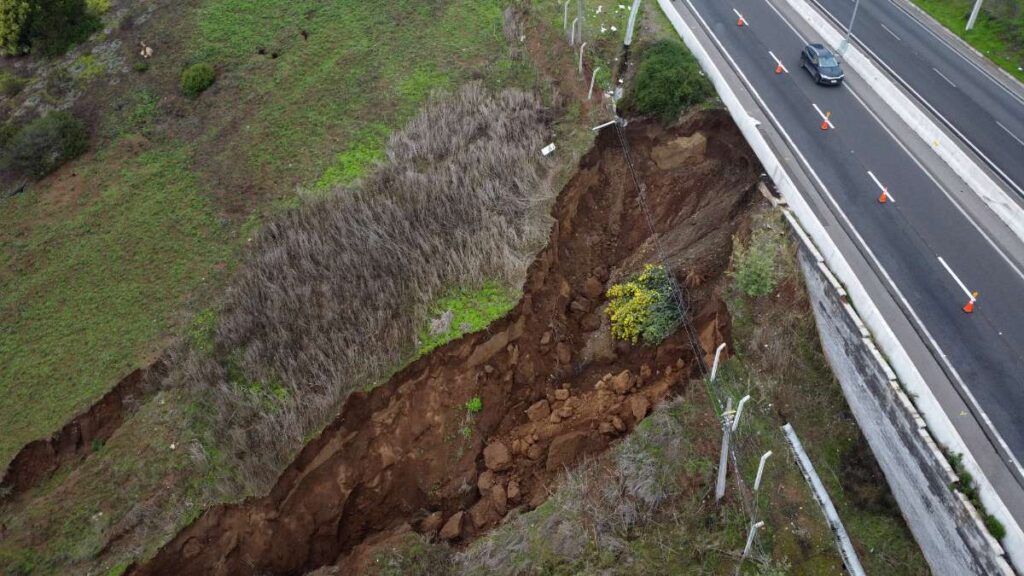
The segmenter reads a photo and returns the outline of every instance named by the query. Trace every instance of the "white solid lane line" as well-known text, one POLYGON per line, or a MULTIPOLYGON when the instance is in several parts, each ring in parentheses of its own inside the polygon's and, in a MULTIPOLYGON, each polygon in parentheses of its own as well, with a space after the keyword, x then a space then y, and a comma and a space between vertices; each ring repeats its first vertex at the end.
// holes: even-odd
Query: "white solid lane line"
POLYGON ((789 73, 788 69, 787 69, 781 61, 773 52, 769 50, 769 54, 773 59, 776 62, 777 66, 781 67, 784 72, 789 73))
POLYGON ((885 30, 891 35, 898 41, 902 41, 900 37, 896 34, 883 23, 880 23, 881 27, 885 30))
POLYGON ((948 83, 953 87, 955 88, 957 87, 955 83, 954 83, 940 71, 936 68, 933 67, 933 71, 934 71, 948 83))
POLYGON ((829 116, 822 112, 820 108, 814 103, 811 104, 817 112, 821 117, 828 125, 830 127, 834 129, 835 127, 831 120, 829 116))
POLYGON ((888 198, 888 199, 894 203, 896 202, 893 196, 887 189, 877 178, 870 170, 866 172, 876 184, 879 188, 888 198))
POLYGON ((941 264, 955 281, 964 292, 971 301, 975 301, 975 297, 971 292, 954 272, 941 256, 937 256, 938 260, 941 264))
POLYGON ((996 124, 1006 132, 1019 143, 1024 147, 1024 140, 1022 140, 1012 132, 1005 126, 997 120, 996 124))

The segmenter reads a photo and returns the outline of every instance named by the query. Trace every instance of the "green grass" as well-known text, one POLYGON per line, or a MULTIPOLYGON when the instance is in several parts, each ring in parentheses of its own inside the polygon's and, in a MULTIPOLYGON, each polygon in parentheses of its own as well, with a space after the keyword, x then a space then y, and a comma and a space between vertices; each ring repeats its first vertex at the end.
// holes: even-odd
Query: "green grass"
POLYGON ((429 330, 429 323, 420 331, 419 340, 418 355, 424 355, 438 347, 465 334, 483 329, 493 321, 501 317, 514 307, 518 298, 517 294, 492 282, 488 282, 478 289, 461 289, 441 298, 431 309, 430 318, 437 318, 449 310, 453 313, 451 325, 447 331, 431 336, 429 330))
POLYGON ((104 165, 102 156, 81 170, 113 172, 94 176, 104 182, 96 198, 80 199, 79 207, 69 207, 67 217, 25 226, 46 209, 42 195, 24 194, 9 200, 0 215, 3 267, 11 272, 0 295, 0 358, 0 394, 6 400, 0 404, 0 463, 5 464, 22 444, 58 429, 72 414, 83 409, 108 390, 112 383, 139 364, 166 331, 188 294, 209 282, 217 264, 231 259, 232 250, 225 244, 224 233, 188 168, 184 148, 146 152, 122 165, 104 165))
MULTIPOLYGON (((283 2, 276 0, 207 0, 197 12, 197 29, 192 60, 212 62, 226 69, 231 82, 241 82, 241 107, 258 106, 259 115, 238 138, 248 170, 271 174, 275 180, 316 185, 322 188, 336 183, 347 184, 363 175, 382 153, 387 135, 410 118, 434 89, 450 89, 475 76, 487 76, 490 67, 507 59, 501 24, 502 0, 456 0, 428 3, 412 0, 371 3, 348 0, 325 3, 318 0, 283 2), (260 49, 279 55, 276 59, 256 53, 260 49), (303 39, 299 30, 305 30, 309 38, 303 39)), ((207 137, 215 139, 236 120, 228 113, 223 126, 214 121, 207 137)))
POLYGON ((971 31, 966 30, 967 19, 973 5, 973 0, 911 0, 939 22, 1019 80, 1024 82, 1024 40, 1024 14, 1016 21, 994 18, 983 9, 971 31))

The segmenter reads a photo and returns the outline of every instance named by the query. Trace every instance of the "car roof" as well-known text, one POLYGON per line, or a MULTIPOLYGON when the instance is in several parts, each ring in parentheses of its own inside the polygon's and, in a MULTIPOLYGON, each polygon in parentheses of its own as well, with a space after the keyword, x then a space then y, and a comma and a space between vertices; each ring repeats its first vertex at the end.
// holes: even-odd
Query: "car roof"
POLYGON ((819 43, 812 43, 807 46, 820 55, 831 54, 831 52, 828 48, 823 45, 819 43))

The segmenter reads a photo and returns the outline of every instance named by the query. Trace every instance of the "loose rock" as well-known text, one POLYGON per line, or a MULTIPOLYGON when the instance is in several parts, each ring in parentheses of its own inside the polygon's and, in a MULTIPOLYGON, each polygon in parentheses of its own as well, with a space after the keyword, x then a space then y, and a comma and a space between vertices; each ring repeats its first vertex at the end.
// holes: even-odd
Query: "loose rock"
POLYGON ((499 440, 488 445, 483 452, 486 465, 488 469, 496 471, 502 471, 508 469, 511 465, 511 455, 507 447, 499 440))
POLYGON ((555 400, 564 401, 568 399, 570 395, 570 391, 565 389, 558 389, 554 391, 555 400))
POLYGON ((592 300, 598 299, 602 294, 604 290, 601 282, 592 275, 585 280, 582 291, 586 297, 592 300))
POLYGON ((646 397, 641 395, 636 395, 630 398, 630 407, 634 418, 638 421, 644 418, 647 414, 650 407, 650 403, 646 397))
POLYGON ((631 375, 629 370, 624 370, 612 378, 610 383, 613 390, 618 394, 623 395, 627 393, 631 386, 631 375))
POLYGON ((464 522, 464 511, 459 511, 452 515, 444 525, 439 533, 439 537, 443 540, 453 540, 459 538, 462 534, 464 522))

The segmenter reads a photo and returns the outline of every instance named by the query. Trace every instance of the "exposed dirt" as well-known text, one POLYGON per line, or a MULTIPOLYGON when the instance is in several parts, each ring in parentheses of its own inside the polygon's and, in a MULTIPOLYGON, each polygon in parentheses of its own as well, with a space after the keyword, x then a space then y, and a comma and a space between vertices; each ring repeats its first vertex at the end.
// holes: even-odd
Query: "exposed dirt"
MULTIPOLYGON (((358 570, 361 546, 412 529, 460 544, 497 524, 512 508, 537 506, 546 499, 559 472, 585 454, 599 452, 617 437, 627 433, 666 395, 687 385, 696 365, 693 351, 682 330, 656 348, 613 343, 601 308, 607 286, 654 260, 652 241, 614 130, 605 130, 557 201, 550 241, 529 269, 522 300, 512 312, 486 330, 450 343, 398 373, 384 386, 348 397, 338 418, 301 452, 267 497, 211 509, 179 534, 148 563, 133 570, 133 574, 296 574, 339 562, 347 574, 358 570), (464 405, 473 396, 482 398, 483 410, 471 417, 464 405)), ((759 169, 728 116, 721 111, 693 114, 669 132, 651 123, 634 123, 626 130, 659 237, 673 272, 690 287, 692 315, 705 355, 729 335, 728 317, 714 290, 728 264, 732 235, 752 197, 759 169), (676 141, 699 131, 708 138, 699 146, 681 145, 676 141), (684 160, 654 163, 667 147, 684 160)))
POLYGON ((60 468, 81 461, 112 435, 139 404, 148 390, 152 389, 164 367, 162 359, 149 366, 136 369, 123 378, 108 392, 85 412, 75 417, 60 430, 48 438, 33 441, 22 448, 8 466, 0 485, 0 503, 15 498, 47 478, 60 468))

